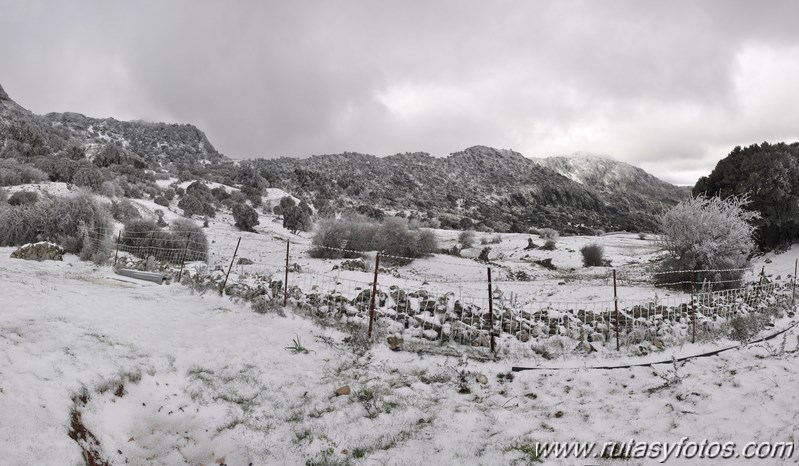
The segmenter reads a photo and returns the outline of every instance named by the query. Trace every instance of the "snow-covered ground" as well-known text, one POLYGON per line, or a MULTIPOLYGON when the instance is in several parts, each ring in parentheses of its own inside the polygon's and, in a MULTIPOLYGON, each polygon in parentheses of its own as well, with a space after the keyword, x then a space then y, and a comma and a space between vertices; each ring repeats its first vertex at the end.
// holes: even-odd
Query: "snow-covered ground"
MULTIPOLYGON (((602 360, 580 357, 550 361, 542 359, 480 361, 391 350, 381 340, 368 350, 346 331, 326 328, 290 311, 285 316, 255 314, 245 305, 207 293, 200 296, 179 285, 161 286, 116 276, 108 267, 97 267, 68 255, 63 262, 31 262, 8 258, 13 248, 0 249, 0 464, 82 464, 82 450, 68 433, 75 419, 98 440, 100 455, 112 464, 480 464, 529 464, 533 442, 558 440, 607 441, 678 441, 682 438, 723 442, 798 441, 799 433, 796 417, 799 355, 795 352, 799 327, 774 340, 684 363, 611 370, 588 369, 602 360), (512 365, 580 368, 510 373, 512 365), (337 396, 336 389, 348 385, 351 393, 337 396), (301 345, 310 352, 295 352, 301 345)), ((723 347, 730 342, 719 341, 666 350, 659 358, 723 347)), ((547 459, 545 464, 618 464, 618 459, 562 460, 547 459)), ((666 464, 717 464, 719 460, 672 459, 666 464)), ((797 464, 797 453, 790 460, 764 460, 760 464, 797 464)), ((657 460, 631 460, 622 464, 654 464, 657 460)), ((776 325, 786 329, 791 319, 783 319, 776 325)))

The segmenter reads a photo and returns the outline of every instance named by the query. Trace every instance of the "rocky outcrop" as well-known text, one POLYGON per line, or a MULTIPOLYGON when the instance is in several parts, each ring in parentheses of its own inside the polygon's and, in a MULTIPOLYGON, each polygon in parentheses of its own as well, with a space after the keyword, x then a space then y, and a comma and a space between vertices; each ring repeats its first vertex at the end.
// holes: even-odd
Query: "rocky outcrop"
POLYGON ((48 242, 41 242, 37 243, 31 243, 23 245, 13 252, 10 257, 20 259, 41 261, 46 260, 55 260, 59 261, 63 260, 64 250, 59 245, 48 242))

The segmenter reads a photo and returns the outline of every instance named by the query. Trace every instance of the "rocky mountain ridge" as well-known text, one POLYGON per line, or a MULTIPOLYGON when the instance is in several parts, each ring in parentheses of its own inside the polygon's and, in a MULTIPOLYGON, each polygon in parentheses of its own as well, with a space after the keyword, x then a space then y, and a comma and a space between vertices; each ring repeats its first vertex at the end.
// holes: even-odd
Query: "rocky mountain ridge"
POLYGON ((682 191, 634 167, 603 159, 576 165, 567 159, 534 160, 511 150, 474 146, 446 157, 435 157, 423 152, 398 154, 380 158, 351 152, 298 159, 287 158, 265 159, 236 163, 218 153, 202 131, 191 125, 119 121, 112 118, 94 118, 71 112, 37 115, 16 104, 0 86, 0 157, 32 164, 46 172, 53 181, 76 182, 74 178, 79 171, 82 184, 94 188, 119 176, 141 186, 125 192, 157 191, 152 173, 143 177, 145 170, 167 172, 182 179, 201 179, 245 187, 255 196, 266 187, 277 187, 335 213, 353 209, 376 218, 389 214, 411 217, 447 228, 474 228, 498 231, 526 231, 532 227, 554 227, 565 233, 592 233, 597 230, 655 231, 658 214, 681 198, 682 191))

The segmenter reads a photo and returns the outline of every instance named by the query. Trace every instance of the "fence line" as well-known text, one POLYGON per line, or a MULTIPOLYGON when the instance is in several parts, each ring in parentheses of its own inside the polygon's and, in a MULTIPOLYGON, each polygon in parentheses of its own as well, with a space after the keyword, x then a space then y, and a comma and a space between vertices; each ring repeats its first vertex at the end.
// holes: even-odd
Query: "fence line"
MULTIPOLYGON (((486 293, 460 287, 443 291, 449 285, 467 283, 393 276, 390 269, 378 268, 380 257, 404 258, 377 253, 374 269, 345 270, 340 267, 333 274, 302 270, 292 259, 291 242, 280 248, 273 239, 228 237, 232 244, 216 244, 214 249, 227 251, 218 256, 223 263, 212 271, 202 267, 194 268, 194 280, 205 279, 223 293, 251 298, 261 296, 287 303, 321 317, 375 328, 379 333, 398 335, 424 346, 451 342, 484 350, 523 354, 535 351, 535 346, 549 339, 594 345, 631 346, 646 342, 657 347, 678 343, 717 333, 728 327, 733 319, 764 311, 787 295, 795 302, 796 266, 791 273, 770 270, 793 278, 790 284, 764 282, 765 270, 761 270, 759 282, 733 289, 713 291, 711 287, 740 281, 696 279, 697 275, 708 273, 739 273, 746 269, 724 269, 660 272, 641 274, 641 281, 627 283, 663 286, 689 285, 694 288, 688 300, 685 296, 654 297, 647 299, 627 299, 617 293, 615 299, 580 301, 550 301, 511 292, 509 296, 496 286, 519 281, 492 281, 486 293), (691 279, 658 284, 644 281, 645 277, 692 273, 691 279), (275 246, 273 250, 248 249, 249 244, 262 241, 275 246), (347 276, 351 272, 365 273, 369 277, 361 280, 347 276), (250 250, 258 260, 243 260, 250 250), (234 265, 238 276, 229 281, 234 265)), ((85 238, 93 249, 113 248, 115 265, 142 267, 145 263, 163 268, 180 267, 179 280, 186 262, 207 261, 209 256, 192 249, 208 244, 186 232, 171 232, 172 236, 161 236, 165 232, 122 232, 112 237, 105 231, 90 231, 85 238)), ((470 265, 491 273, 491 263, 470 265)), ((592 274, 592 280, 611 278, 603 274, 592 274)), ((431 265, 449 263, 436 257, 431 265)), ((347 253, 363 252, 326 248, 347 253)), ((488 282, 476 280, 468 283, 476 284, 488 282)))

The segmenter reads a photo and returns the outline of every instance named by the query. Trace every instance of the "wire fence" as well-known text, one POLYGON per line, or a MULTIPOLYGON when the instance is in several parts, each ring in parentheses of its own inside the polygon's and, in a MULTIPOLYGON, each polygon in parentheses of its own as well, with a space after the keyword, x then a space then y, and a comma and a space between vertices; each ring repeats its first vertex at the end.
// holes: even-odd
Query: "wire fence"
MULTIPOLYGON (((768 280, 765 267, 754 282, 745 283, 740 279, 746 269, 683 270, 645 274, 625 269, 595 272, 587 279, 607 287, 610 300, 552 301, 522 291, 503 291, 513 280, 492 281, 491 274, 499 269, 496 265, 437 257, 429 263, 454 265, 472 275, 470 283, 440 280, 416 273, 410 278, 393 266, 381 266, 381 259, 408 264, 413 258, 376 254, 367 261, 360 257, 340 260, 330 272, 319 272, 300 265, 305 256, 292 250, 289 240, 282 244, 271 238, 218 237, 208 254, 203 248, 208 246, 204 236, 188 231, 149 231, 127 232, 123 230, 111 236, 106 232, 91 232, 86 237, 93 249, 113 251, 113 264, 118 267, 147 268, 175 272, 175 279, 245 299, 293 307, 320 319, 361 326, 368 336, 388 337, 392 346, 428 347, 434 346, 470 348, 487 353, 526 354, 543 352, 542 345, 554 342, 563 347, 590 352, 602 347, 619 350, 626 347, 659 349, 745 330, 742 323, 796 305, 796 262, 792 271, 776 271, 780 279, 768 280), (681 287, 686 293, 660 297, 625 299, 616 286, 622 281, 631 286, 681 287), (186 263, 192 263, 191 274, 183 275, 186 263)), ((365 251, 329 250, 350 256, 363 255, 365 251)))

